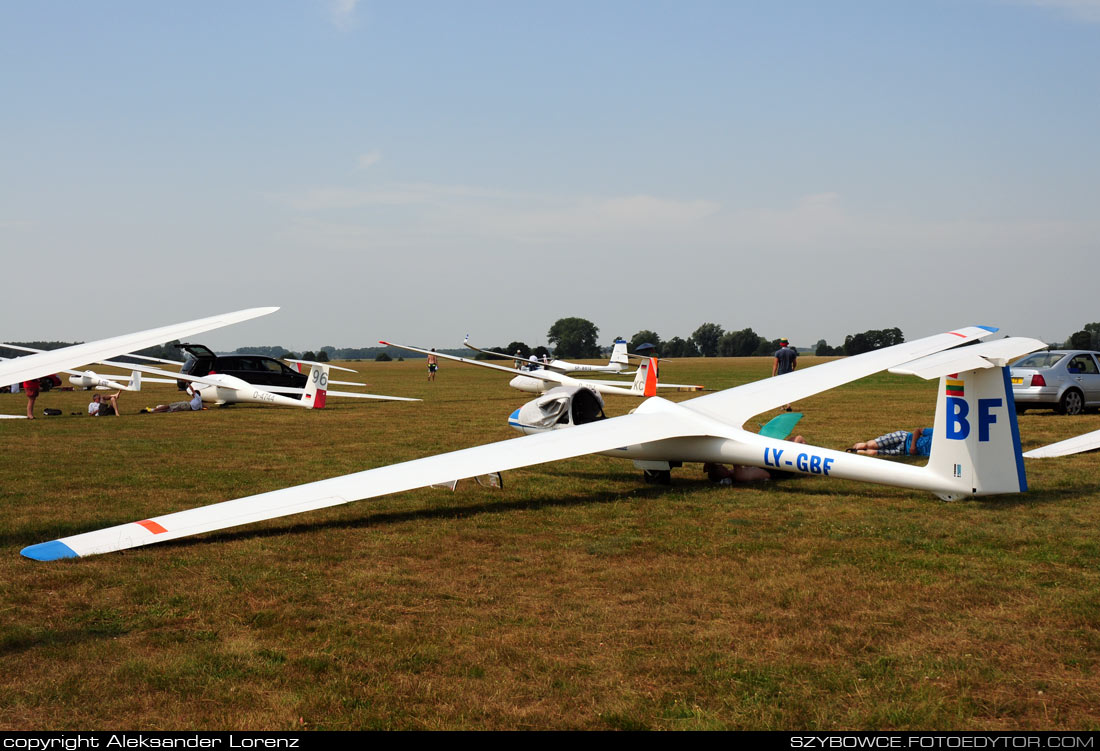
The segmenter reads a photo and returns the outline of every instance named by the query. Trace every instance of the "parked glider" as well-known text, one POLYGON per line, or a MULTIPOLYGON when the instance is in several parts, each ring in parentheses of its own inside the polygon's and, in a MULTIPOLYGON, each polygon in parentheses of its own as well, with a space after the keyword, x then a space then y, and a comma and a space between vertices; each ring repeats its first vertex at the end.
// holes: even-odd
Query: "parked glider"
POLYGON ((658 369, 656 358, 652 358, 641 364, 632 382, 591 379, 582 379, 562 373, 541 369, 525 371, 520 375, 515 375, 515 369, 483 361, 470 359, 410 346, 381 341, 384 345, 459 362, 511 374, 515 377, 508 383, 513 388, 530 393, 544 393, 554 387, 565 385, 574 385, 583 386, 605 395, 612 394, 632 396, 653 396, 658 388, 678 388, 682 390, 700 390, 702 386, 690 386, 678 384, 662 384, 657 377, 658 369))
POLYGON ((329 396, 394 401, 422 401, 422 399, 352 392, 328 391, 330 369, 335 369, 356 372, 350 369, 319 362, 312 363, 306 387, 300 388, 253 385, 233 375, 215 373, 199 376, 160 370, 149 366, 132 366, 141 372, 172 377, 176 379, 191 382, 193 388, 198 390, 205 404, 225 405, 239 403, 273 404, 314 409, 323 408, 329 396), (291 394, 300 395, 300 399, 287 395, 291 394))
POLYGON ((164 343, 180 337, 215 329, 275 312, 279 307, 263 307, 243 310, 95 341, 12 359, 0 363, 0 385, 21 382, 52 374, 64 369, 101 361, 127 352, 164 343))
MULTIPOLYGON (((99 373, 91 369, 80 371, 62 369, 58 371, 69 375, 69 381, 74 387, 86 390, 97 389, 120 390, 134 392, 141 390, 142 379, 140 370, 132 370, 130 375, 107 373, 99 373), (127 381, 125 385, 120 382, 127 381)), ((24 346, 0 342, 0 346, 32 353, 43 353, 49 351, 24 346)), ((106 360, 97 364, 123 368, 130 367, 130 363, 106 360)), ((160 378, 145 378, 144 382, 175 383, 176 379, 160 378)), ((143 357, 155 361, 166 362, 170 361, 143 357)), ((127 355, 131 357, 140 357, 136 355, 127 355)))
MULTIPOLYGON (((40 561, 79 557, 135 547, 499 471, 595 453, 634 459, 647 468, 659 463, 669 468, 685 462, 733 463, 776 468, 795 473, 857 480, 929 491, 948 500, 974 495, 1022 492, 1027 489, 1005 353, 1023 354, 1046 346, 1035 339, 1008 339, 951 349, 990 335, 996 329, 968 327, 743 385, 679 403, 652 396, 629 415, 607 419, 570 399, 567 426, 512 425, 535 434, 147 519, 26 547, 21 554, 40 561), (740 427, 753 416, 889 368, 940 379, 931 458, 923 467, 784 441, 750 432, 740 427)), ((524 417, 523 407, 513 413, 510 423, 524 417)), ((590 390, 577 388, 574 393, 592 396, 590 390)))
MULTIPOLYGON (((607 365, 590 365, 576 363, 555 359, 546 363, 538 362, 538 367, 565 374, 580 373, 590 373, 635 374, 633 370, 627 371, 629 364, 626 341, 620 338, 615 340, 610 358, 607 365)), ((524 365, 535 365, 536 362, 522 356, 505 354, 475 347, 469 341, 469 333, 464 339, 464 346, 475 351, 497 357, 510 358, 524 365)))

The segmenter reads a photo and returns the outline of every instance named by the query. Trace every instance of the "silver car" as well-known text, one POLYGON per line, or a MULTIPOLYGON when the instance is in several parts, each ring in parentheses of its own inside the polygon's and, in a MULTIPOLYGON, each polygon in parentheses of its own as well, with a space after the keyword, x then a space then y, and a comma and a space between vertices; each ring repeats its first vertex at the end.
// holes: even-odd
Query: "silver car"
POLYGON ((1053 409, 1061 414, 1076 415, 1091 407, 1100 407, 1100 363, 1097 358, 1100 353, 1081 350, 1057 350, 1034 353, 1013 364, 1009 370, 1017 413, 1021 414, 1031 408, 1053 409))

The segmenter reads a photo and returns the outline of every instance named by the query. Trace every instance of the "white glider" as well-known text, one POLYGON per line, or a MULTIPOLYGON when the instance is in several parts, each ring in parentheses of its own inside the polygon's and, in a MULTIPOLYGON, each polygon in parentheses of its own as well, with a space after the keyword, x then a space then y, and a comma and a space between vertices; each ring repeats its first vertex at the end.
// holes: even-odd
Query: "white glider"
MULTIPOLYGON (((1034 339, 1014 339, 1010 345, 994 342, 996 352, 984 358, 981 343, 965 349, 965 354, 928 362, 938 352, 986 337, 996 329, 968 327, 801 370, 679 403, 652 396, 629 415, 607 419, 589 410, 569 410, 570 417, 583 412, 592 422, 570 419, 564 429, 546 429, 531 435, 142 520, 26 547, 21 554, 35 560, 52 560, 105 553, 284 516, 475 476, 592 453, 631 458, 645 467, 661 462, 670 467, 686 461, 748 464, 804 474, 845 478, 929 491, 947 499, 1027 490, 1012 393, 1001 352, 1010 349, 1021 354, 1046 346, 1034 339), (903 363, 940 380, 931 458, 923 467, 778 440, 744 430, 741 425, 751 416, 903 363), (960 373, 951 368, 961 359, 976 367, 960 373)), ((524 431, 537 426, 518 424, 523 409, 514 412, 510 423, 524 431)))
POLYGON ((611 394, 631 396, 653 396, 659 384, 655 357, 640 366, 633 382, 619 384, 607 381, 580 379, 564 374, 542 369, 531 371, 526 371, 521 375, 515 375, 516 369, 482 361, 469 359, 410 346, 380 341, 384 345, 490 369, 514 375, 508 385, 519 390, 531 393, 544 393, 548 390, 557 386, 583 386, 603 394, 611 394))
MULTIPOLYGON (((627 342, 621 338, 615 340, 609 361, 607 365, 591 365, 575 363, 556 359, 552 360, 547 363, 538 363, 539 367, 560 373, 569 374, 581 372, 592 373, 633 374, 634 370, 627 373, 629 365, 627 353, 627 342)), ((504 354, 490 350, 481 349, 469 343, 469 333, 463 341, 464 346, 472 350, 496 357, 510 358, 524 365, 534 365, 535 361, 516 355, 504 354)))
POLYGON ((334 368, 345 370, 349 369, 324 363, 312 363, 306 387, 300 388, 253 385, 236 376, 220 373, 198 376, 161 370, 150 366, 132 365, 138 371, 191 382, 192 388, 198 390, 205 404, 224 405, 238 403, 271 404, 312 409, 319 409, 325 406, 329 396, 399 401, 422 401, 422 399, 351 392, 329 391, 329 369, 334 368), (300 394, 301 398, 294 398, 284 394, 300 394))
MULTIPOLYGON (((143 381, 140 370, 134 370, 128 375, 105 373, 98 373, 91 369, 80 371, 62 369, 56 372, 69 374, 69 383, 75 387, 87 390, 92 389, 112 389, 133 392, 140 391, 143 381), (120 382, 124 380, 128 382, 124 385, 120 382)), ((0 343, 0 347, 8 348, 33 353, 43 353, 49 351, 8 343, 0 343)), ((98 364, 124 368, 132 365, 128 363, 105 360, 98 364)), ((143 382, 176 383, 176 379, 162 378, 146 378, 143 382)), ((127 355, 153 361, 172 362, 156 358, 148 358, 136 355, 127 355)))
POLYGON ((279 307, 262 307, 243 310, 210 317, 67 347, 0 362, 0 384, 8 384, 30 380, 88 363, 95 363, 128 352, 156 345, 182 337, 215 329, 275 312, 279 307))
MULTIPOLYGON (((645 363, 652 358, 627 353, 627 341, 620 339, 616 339, 608 366, 586 365, 555 359, 545 363, 535 361, 516 355, 508 355, 475 347, 470 343, 468 334, 463 344, 468 348, 490 356, 509 358, 525 366, 525 373, 536 373, 547 370, 552 372, 571 376, 580 373, 590 373, 594 375, 613 374, 628 375, 634 373, 637 381, 639 371, 627 371, 628 356, 640 359, 645 363)), ((522 391, 540 393, 546 389, 527 380, 521 380, 522 376, 513 381, 512 386, 522 391)), ((673 389, 681 391, 702 391, 704 386, 691 384, 675 384, 658 382, 657 389, 673 389)), ((606 381, 590 381, 613 387, 626 382, 606 381)), ((459 360, 483 365, 482 361, 459 360)), ((439 355, 445 357, 454 358, 449 355, 439 355)), ((602 393, 616 393, 611 390, 602 393)), ((627 387, 633 388, 629 383, 627 387)))

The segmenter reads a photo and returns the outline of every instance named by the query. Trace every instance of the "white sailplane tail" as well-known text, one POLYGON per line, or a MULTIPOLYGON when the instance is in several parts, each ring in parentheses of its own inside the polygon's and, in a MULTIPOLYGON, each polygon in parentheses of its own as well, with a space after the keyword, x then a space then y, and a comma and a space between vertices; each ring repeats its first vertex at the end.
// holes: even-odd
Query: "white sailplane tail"
POLYGON ((613 348, 610 359, 609 364, 616 364, 625 365, 629 364, 629 360, 627 352, 627 341, 620 339, 616 339, 613 348))
POLYGON ((1028 490, 1013 397, 1007 366, 967 371, 941 377, 937 403, 932 446, 927 469, 951 486, 957 486, 959 493, 939 494, 948 501, 963 496, 1023 492, 1028 490))
POLYGON ((329 367, 322 363, 312 363, 306 387, 302 397, 304 404, 314 409, 324 408, 327 397, 327 389, 329 377, 329 367))
POLYGON ((640 365, 631 386, 631 391, 646 396, 655 396, 657 392, 658 376, 658 363, 657 358, 649 358, 640 365))

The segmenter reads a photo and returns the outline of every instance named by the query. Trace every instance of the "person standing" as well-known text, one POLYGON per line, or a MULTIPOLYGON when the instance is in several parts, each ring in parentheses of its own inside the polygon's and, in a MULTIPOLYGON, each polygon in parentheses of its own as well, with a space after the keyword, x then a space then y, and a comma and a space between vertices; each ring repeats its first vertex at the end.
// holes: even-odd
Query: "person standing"
MULTIPOLYGON (((797 368, 797 350, 789 345, 789 341, 785 338, 779 339, 780 349, 775 352, 773 362, 772 377, 792 372, 797 368)), ((789 413, 792 409, 790 404, 786 404, 784 408, 789 413)))
POLYGON ((428 381, 434 382, 437 370, 438 370, 438 361, 436 356, 434 353, 436 348, 432 348, 431 351, 427 358, 428 372, 428 381))
POLYGON ((33 412, 34 405, 40 391, 40 384, 37 378, 23 382, 23 388, 27 396, 27 419, 34 419, 33 412))

